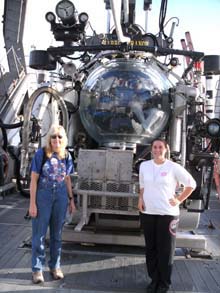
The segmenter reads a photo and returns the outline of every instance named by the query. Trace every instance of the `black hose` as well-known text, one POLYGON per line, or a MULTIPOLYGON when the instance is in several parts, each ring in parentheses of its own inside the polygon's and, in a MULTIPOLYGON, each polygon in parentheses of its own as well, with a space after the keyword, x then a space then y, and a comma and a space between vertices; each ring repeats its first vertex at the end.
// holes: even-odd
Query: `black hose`
POLYGON ((2 131, 3 139, 3 144, 2 148, 6 151, 7 151, 8 142, 6 129, 14 129, 22 126, 23 125, 23 121, 13 124, 4 124, 1 118, 0 119, 0 127, 2 131))
POLYGON ((20 160, 17 158, 15 161, 16 165, 15 163, 15 171, 16 179, 17 187, 20 193, 24 196, 28 198, 30 197, 30 193, 28 191, 24 190, 24 189, 21 183, 20 168, 20 160))
POLYGON ((23 125, 23 121, 13 124, 5 124, 1 121, 3 120, 0 120, 0 127, 6 129, 14 129, 22 126, 23 125))
POLYGON ((3 147, 4 151, 7 151, 7 147, 8 143, 7 134, 5 127, 2 125, 4 125, 0 117, 0 127, 2 131, 3 138, 3 142, 2 149, 3 147))
POLYGON ((22 185, 21 183, 20 166, 20 160, 18 156, 13 150, 14 149, 9 146, 7 149, 8 152, 15 161, 15 172, 17 187, 19 191, 22 195, 26 197, 30 197, 30 195, 28 191, 24 190, 22 185))
POLYGON ((166 16, 167 8, 167 1, 169 0, 162 0, 161 3, 160 11, 159 20, 159 28, 160 34, 161 32, 166 39, 167 37, 167 36, 164 32, 164 24, 166 16))
POLYGON ((25 197, 29 197, 29 192, 25 191, 22 186, 21 182, 20 169, 20 161, 17 155, 12 150, 8 144, 7 134, 6 129, 12 129, 20 127, 23 125, 23 121, 18 123, 12 124, 4 124, 1 118, 0 120, 0 127, 2 131, 3 139, 3 143, 2 147, 4 150, 5 151, 9 153, 12 159, 13 158, 15 161, 15 172, 17 187, 21 194, 25 196, 25 197))

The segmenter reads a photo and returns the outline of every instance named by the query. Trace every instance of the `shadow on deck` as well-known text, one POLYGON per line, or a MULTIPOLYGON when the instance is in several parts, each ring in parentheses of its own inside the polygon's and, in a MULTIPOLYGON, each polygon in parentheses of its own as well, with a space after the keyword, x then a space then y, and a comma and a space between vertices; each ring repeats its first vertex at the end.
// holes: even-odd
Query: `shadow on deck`
MULTIPOLYGON (((65 279, 61 281, 54 281, 52 280, 47 267, 44 274, 46 282, 42 285, 33 285, 31 281, 31 249, 30 245, 31 233, 31 222, 24 219, 27 209, 29 200, 16 193, 8 195, 0 199, 0 244, 1 248, 0 253, 0 292, 70 292, 81 293, 128 292, 139 293, 146 292, 146 286, 149 280, 146 274, 144 250, 140 247, 77 244, 68 242, 63 243, 62 269, 65 275, 65 279)), ((210 209, 201 215, 201 219, 199 227, 194 233, 198 235, 204 235, 207 240, 207 250, 201 253, 197 253, 189 250, 177 249, 176 251, 172 282, 172 286, 169 292, 220 292, 220 202, 213 196, 210 203, 210 209)))

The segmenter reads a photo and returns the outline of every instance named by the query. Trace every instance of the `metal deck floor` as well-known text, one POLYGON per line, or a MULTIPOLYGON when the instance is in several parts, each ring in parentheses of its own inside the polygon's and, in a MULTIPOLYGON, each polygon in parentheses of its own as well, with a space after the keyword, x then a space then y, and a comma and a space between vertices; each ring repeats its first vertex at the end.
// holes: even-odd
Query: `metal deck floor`
MULTIPOLYGON (((96 245, 77 244, 64 242, 63 245, 62 268, 65 274, 65 279, 61 281, 52 281, 47 268, 44 275, 46 282, 42 285, 33 285, 31 281, 31 250, 29 245, 31 232, 31 222, 24 219, 28 205, 29 200, 16 193, 0 197, 0 292, 45 292, 100 293, 108 292, 109 293, 126 292, 139 293, 146 292, 146 286, 149 281, 146 274, 145 263, 145 258, 143 248, 139 247, 96 245)), ((207 250, 202 253, 195 253, 180 249, 176 249, 175 261, 172 279, 172 286, 169 292, 220 292, 220 202, 213 194, 210 204, 210 209, 201 215, 200 227, 194 232, 199 235, 204 235, 207 240, 207 250)))

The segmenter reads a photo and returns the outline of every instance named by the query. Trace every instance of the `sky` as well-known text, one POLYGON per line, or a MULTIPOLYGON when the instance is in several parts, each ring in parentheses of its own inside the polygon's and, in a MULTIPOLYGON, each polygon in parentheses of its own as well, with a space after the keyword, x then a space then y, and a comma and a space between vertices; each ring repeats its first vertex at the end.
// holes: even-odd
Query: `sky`
MULTIPOLYGON (((220 0, 168 0, 167 12, 165 22, 171 17, 179 17, 179 25, 175 27, 174 36, 176 49, 181 49, 180 39, 185 38, 185 32, 189 31, 191 35, 194 47, 194 50, 202 52, 206 54, 220 54, 220 38, 218 32, 220 25, 220 0)), ((39 49, 47 48, 50 45, 54 45, 52 33, 50 31, 50 26, 45 19, 45 15, 47 11, 51 11, 55 12, 55 6, 58 1, 57 0, 38 1, 34 0, 28 0, 28 12, 26 18, 26 23, 24 39, 26 49, 28 50, 33 43, 39 49), (43 5, 39 5, 39 1, 42 1, 43 5)), ((97 33, 105 33, 107 25, 106 16, 106 12, 104 4, 104 0, 75 0, 73 2, 78 12, 88 12, 91 24, 97 33)), ((148 15, 148 32, 157 33, 159 29, 159 13, 161 0, 152 0, 152 8, 148 15)), ((145 14, 142 8, 143 6, 143 0, 136 0, 137 5, 136 22, 145 28, 145 14)), ((172 21, 166 27, 165 31, 169 36, 172 21)))
MULTIPOLYGON (((181 49, 180 39, 185 38, 185 32, 189 31, 191 35, 195 51, 203 52, 207 55, 220 55, 220 39, 218 31, 220 27, 220 0, 168 0, 167 12, 165 22, 172 17, 179 17, 179 25, 175 27, 174 36, 174 49, 181 49)), ((23 41, 25 49, 25 55, 27 56, 34 46, 38 49, 46 49, 51 46, 61 45, 55 41, 50 30, 50 25, 45 19, 46 12, 50 11, 55 12, 55 7, 59 0, 28 0, 26 20, 25 21, 25 28, 23 41)), ((73 2, 78 12, 88 12, 91 26, 97 33, 106 33, 107 23, 107 15, 104 4, 104 0, 75 0, 73 2)), ((152 0, 152 7, 148 14, 148 32, 155 34, 159 31, 159 13, 161 0, 152 0)), ((145 14, 143 10, 143 0, 136 0, 137 5, 136 16, 136 23, 145 28, 145 14)), ((172 22, 171 20, 165 28, 165 33, 169 35, 172 22)), ((0 1, 0 11, 3 15, 3 1, 0 1)), ((2 50, 2 37, 0 33, 0 46, 2 50)), ((87 33, 91 34, 91 30, 87 33)), ((0 56, 1 63, 1 55, 0 56)))

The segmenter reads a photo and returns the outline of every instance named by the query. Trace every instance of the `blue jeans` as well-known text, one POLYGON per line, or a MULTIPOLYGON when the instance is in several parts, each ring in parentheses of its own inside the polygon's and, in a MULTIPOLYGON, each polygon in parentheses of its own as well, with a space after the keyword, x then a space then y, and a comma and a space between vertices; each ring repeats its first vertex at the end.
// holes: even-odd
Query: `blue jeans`
POLYGON ((43 186, 39 185, 37 189, 36 199, 37 209, 37 217, 32 219, 32 272, 42 271, 45 264, 46 255, 45 252, 45 239, 48 227, 49 225, 50 231, 50 259, 48 263, 50 269, 60 268, 61 249, 62 239, 62 230, 65 220, 66 213, 68 204, 67 190, 65 182, 55 184, 47 184, 43 186))

